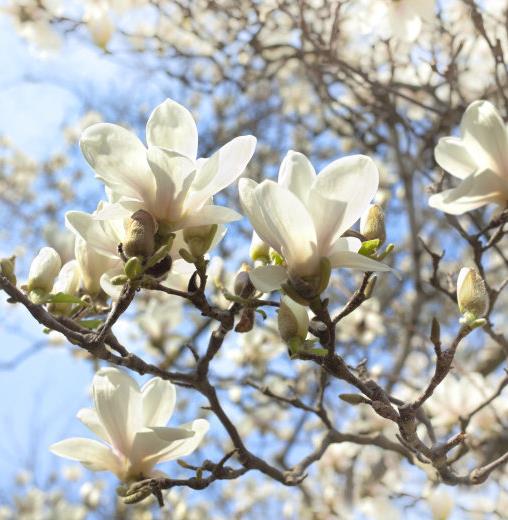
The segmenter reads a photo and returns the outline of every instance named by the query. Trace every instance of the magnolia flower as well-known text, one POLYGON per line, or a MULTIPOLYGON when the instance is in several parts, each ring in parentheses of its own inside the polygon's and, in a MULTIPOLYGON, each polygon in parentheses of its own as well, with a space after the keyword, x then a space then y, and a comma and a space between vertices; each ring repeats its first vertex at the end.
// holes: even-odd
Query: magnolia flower
POLYGON ((435 151, 435 159, 442 168, 462 181, 456 187, 431 196, 429 200, 430 206, 448 213, 458 215, 481 207, 489 203, 504 207, 508 200, 508 136, 505 124, 493 105, 486 101, 474 101, 467 109, 462 118, 460 127, 461 137, 445 137, 440 139, 435 151))
MULTIPOLYGON (((80 279, 80 272, 78 262, 75 260, 71 260, 65 264, 60 271, 51 291, 56 294, 62 293, 74 296, 76 297, 79 291, 80 279)), ((57 314, 65 314, 71 311, 72 304, 66 303, 52 303, 49 308, 50 311, 57 314)))
POLYGON ((378 171, 373 161, 366 156, 358 155, 339 159, 326 166, 318 175, 305 155, 290 150, 281 164, 277 183, 267 180, 259 184, 249 179, 241 179, 239 185, 242 206, 256 232, 262 240, 283 257, 285 265, 269 265, 256 268, 250 272, 252 282, 258 289, 267 292, 278 288, 289 278, 319 277, 321 258, 328 258, 332 267, 345 267, 370 271, 389 271, 390 267, 357 253, 362 243, 358 238, 342 236, 361 216, 374 196, 378 186, 378 171))
POLYGON ((97 178, 101 179, 111 191, 113 201, 117 205, 101 217, 106 218, 129 215, 140 209, 150 212, 160 226, 169 231, 198 226, 224 223, 239 219, 239 214, 228 208, 213 205, 211 201, 213 196, 233 182, 242 173, 253 154, 256 140, 253 136, 241 136, 230 141, 208 159, 196 159, 198 140, 196 124, 188 110, 173 100, 167 99, 153 111, 147 123, 146 134, 148 148, 131 132, 117 125, 104 123, 95 124, 87 128, 81 137, 80 144, 83 154, 96 173, 97 178))
POLYGON ((52 247, 43 247, 38 254, 33 260, 30 267, 27 285, 29 291, 38 290, 48 293, 52 290, 54 282, 61 268, 61 259, 57 252, 52 247))
POLYGON ((92 387, 95 409, 81 409, 76 416, 104 442, 100 442, 85 438, 71 438, 53 444, 49 449, 55 454, 68 459, 79 461, 87 468, 93 471, 109 471, 125 482, 146 478, 155 475, 154 466, 159 463, 183 457, 194 451, 201 442, 209 427, 208 420, 198 419, 175 428, 165 426, 172 414, 175 406, 176 393, 174 385, 159 378, 153 378, 140 389, 134 379, 121 370, 114 368, 105 368, 98 371, 94 377, 92 387))

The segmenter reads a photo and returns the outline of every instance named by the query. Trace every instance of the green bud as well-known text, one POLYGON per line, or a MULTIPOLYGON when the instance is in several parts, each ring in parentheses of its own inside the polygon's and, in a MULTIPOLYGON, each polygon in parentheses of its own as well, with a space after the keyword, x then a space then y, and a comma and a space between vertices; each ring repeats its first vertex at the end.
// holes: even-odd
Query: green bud
POLYGON ((148 261, 146 265, 147 268, 153 267, 155 265, 168 255, 171 249, 171 245, 167 244, 162 246, 161 246, 148 261))
POLYGON ((15 256, 12 256, 9 258, 0 259, 0 273, 5 277, 6 277, 11 284, 16 285, 17 281, 15 273, 15 256))
POLYGON ((127 276, 123 275, 118 275, 110 279, 111 284, 117 286, 121 285, 125 285, 128 281, 129 280, 127 276))
POLYGON ((129 279, 133 280, 141 276, 143 272, 143 268, 142 263, 139 257, 134 256, 127 261, 124 266, 124 271, 126 275, 129 279))
POLYGON ((200 257, 207 253, 210 248, 218 228, 218 224, 212 224, 214 225, 191 227, 183 230, 183 238, 189 249, 191 254, 195 257, 200 257))
POLYGON ((252 237, 249 253, 251 258, 253 262, 260 261, 267 264, 270 260, 270 249, 268 245, 258 236, 256 232, 253 232, 252 237))
POLYGON ((361 218, 360 223, 360 233, 369 241, 377 239, 380 246, 386 239, 386 235, 384 215, 382 208, 379 205, 375 204, 374 205, 370 205, 361 218))

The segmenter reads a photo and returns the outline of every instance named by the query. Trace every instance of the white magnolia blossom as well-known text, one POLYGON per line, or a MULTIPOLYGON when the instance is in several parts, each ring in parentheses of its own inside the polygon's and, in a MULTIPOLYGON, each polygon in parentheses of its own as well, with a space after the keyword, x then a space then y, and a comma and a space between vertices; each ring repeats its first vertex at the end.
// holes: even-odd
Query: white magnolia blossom
POLYGON ((125 482, 148 477, 155 475, 154 466, 159 463, 183 457, 194 451, 201 442, 210 425, 205 419, 198 419, 175 428, 165 426, 172 415, 175 406, 176 392, 174 385, 159 378, 153 378, 140 389, 135 380, 121 370, 114 368, 105 368, 98 371, 93 380, 92 391, 95 409, 81 409, 76 416, 104 442, 100 442, 85 438, 71 438, 53 444, 49 449, 54 453, 65 458, 79 461, 87 468, 93 471, 109 471, 125 482))
POLYGON ((95 171, 97 176, 111 191, 112 199, 117 205, 104 214, 102 218, 130 215, 140 208, 150 212, 160 226, 171 231, 197 226, 226 223, 241 218, 233 209, 212 205, 212 197, 237 179, 241 175, 254 152, 256 140, 253 136, 241 136, 230 141, 208 159, 197 159, 198 139, 197 127, 189 111, 175 101, 167 99, 152 112, 146 127, 147 149, 135 134, 118 125, 101 123, 87 127, 79 142, 84 156, 95 171))
POLYGON ((29 290, 41 290, 48 293, 52 290, 54 282, 61 268, 61 260, 57 251, 50 247, 43 247, 38 254, 33 260, 30 267, 27 286, 29 290))
POLYGON ((457 215, 479 208, 487 204, 492 203, 504 208, 508 200, 508 136, 505 124, 493 105, 487 101, 480 100, 472 103, 463 115, 460 126, 461 137, 445 137, 440 139, 435 151, 435 159, 443 169, 461 181, 457 187, 432 195, 429 200, 429 205, 444 212, 457 215))
POLYGON ((332 268, 343 267, 368 271, 389 271, 390 267, 357 253, 362 243, 358 238, 341 236, 361 217, 377 191, 379 179, 378 171, 372 159, 362 155, 346 157, 332 162, 317 175, 309 160, 301 153, 290 151, 281 164, 277 183, 267 179, 259 184, 249 179, 241 179, 239 185, 242 206, 258 236, 284 258, 286 266, 272 265, 258 267, 250 272, 252 282, 258 289, 266 292, 278 288, 289 277, 311 277, 319 275, 321 258, 328 258, 332 268))

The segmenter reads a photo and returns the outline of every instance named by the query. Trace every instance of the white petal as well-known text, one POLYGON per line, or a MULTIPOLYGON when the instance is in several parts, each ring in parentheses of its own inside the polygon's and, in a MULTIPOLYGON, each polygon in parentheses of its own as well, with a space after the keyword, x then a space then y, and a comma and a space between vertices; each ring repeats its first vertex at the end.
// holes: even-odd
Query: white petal
POLYGON ((147 472, 172 449, 174 443, 180 443, 194 436, 196 434, 189 429, 183 428, 155 427, 157 428, 147 428, 137 432, 134 438, 132 448, 129 457, 132 467, 131 471, 138 473, 147 472))
POLYGON ((508 200, 506 193, 508 189, 508 184, 505 182, 492 171, 487 169, 487 170, 478 171, 460 182, 456 188, 450 189, 437 194, 432 195, 429 199, 429 206, 438 209, 447 213, 458 215, 478 208, 490 203, 500 204, 504 201, 508 200))
POLYGON ((115 301, 116 301, 120 298, 122 291, 122 285, 114 285, 110 282, 112 278, 118 275, 124 274, 122 264, 119 263, 119 267, 116 267, 110 270, 103 274, 100 278, 100 285, 103 291, 115 301))
POLYGON ((366 209, 376 193, 379 181, 379 175, 376 165, 369 157, 361 155, 355 155, 336 160, 324 168, 317 176, 312 189, 317 191, 323 197, 343 202, 345 206, 342 216, 342 221, 336 233, 337 237, 341 235, 355 223, 366 209))
POLYGON ((291 191, 305 204, 306 204, 310 190, 316 176, 316 172, 308 159, 304 154, 290 150, 286 155, 280 166, 278 177, 278 183, 291 191))
POLYGON ((150 146, 156 146, 169 149, 186 156, 192 160, 196 159, 198 143, 198 134, 195 122, 190 112, 184 107, 175 101, 167 98, 163 103, 156 107, 152 113, 147 123, 146 132, 147 144, 150 146))
POLYGON ((93 398, 98 417, 107 432, 113 446, 124 454, 128 454, 136 432, 142 424, 141 397, 138 385, 132 378, 123 371, 113 368, 104 368, 97 372, 93 380, 93 398))
POLYGON ((286 269, 283 266, 269 265, 267 266, 261 266, 254 269, 249 272, 249 276, 252 283, 257 290, 267 293, 280 288, 282 283, 286 281, 288 277, 286 269))
MULTIPOLYGON (((118 259, 117 247, 121 240, 114 234, 106 231, 101 221, 95 220, 91 214, 78 211, 68 211, 65 216, 66 224, 67 228, 74 232, 84 240, 88 246, 94 249, 99 253, 113 259, 118 259)), ((112 231, 109 227, 107 231, 112 231)))
POLYGON ((56 443, 50 446, 50 451, 57 455, 72 460, 80 461, 84 466, 93 471, 103 471, 107 470, 117 474, 119 469, 119 460, 108 447, 101 443, 90 439, 82 438, 70 438, 56 443))
POLYGON ((242 216, 234 210, 226 207, 213 205, 207 205, 202 207, 199 211, 184 216, 177 224, 175 230, 204 225, 223 224, 242 219, 242 216))
POLYGON ((230 141, 222 147, 208 159, 204 161, 198 171, 192 186, 193 192, 189 203, 198 207, 204 203, 211 197, 231 184, 243 173, 254 152, 256 144, 256 138, 252 136, 240 136, 230 141))
POLYGON ((91 409, 84 408, 79 410, 77 414, 77 418, 88 428, 99 437, 106 442, 110 442, 110 440, 107 432, 100 421, 97 414, 95 410, 91 409))
POLYGON ((141 390, 143 421, 143 425, 147 427, 164 426, 169 421, 174 409, 176 397, 176 390, 174 384, 157 377, 150 380, 143 386, 141 390))
MULTIPOLYGON (((317 255, 316 233, 312 219, 303 203, 293 193, 272 181, 263 181, 255 191, 258 206, 257 210, 262 212, 268 226, 276 235, 281 246, 279 251, 284 257, 287 262, 289 270, 296 275, 302 276, 315 274, 315 270, 319 262, 317 255)), ((256 228, 256 230, 261 238, 262 236, 256 228)))
POLYGON ((242 207, 257 234, 261 240, 280 253, 281 247, 280 239, 274 229, 270 226, 265 217, 263 212, 259 206, 257 193, 260 185, 251 179, 243 178, 239 180, 239 194, 242 207))
POLYGON ((147 158, 156 180, 156 193, 153 211, 154 218, 162 220, 175 221, 179 219, 182 213, 185 200, 195 176, 195 164, 191 159, 162 148, 152 146, 148 148, 147 158))
POLYGON ((391 267, 387 265, 357 253, 348 251, 336 251, 329 257, 332 268, 346 268, 362 270, 366 272, 375 271, 393 271, 391 267))
POLYGON ((508 141, 506 129, 503 121, 493 105, 487 101, 474 101, 467 109, 463 116, 461 123, 461 130, 464 142, 470 153, 478 163, 485 168, 489 168, 499 175, 506 175, 506 170, 508 163, 508 141))
POLYGON ((337 239, 333 245, 333 252, 344 251, 358 252, 361 246, 361 240, 355 237, 342 237, 337 239))
POLYGON ((456 177, 463 179, 467 177, 475 171, 478 167, 476 162, 470 154, 463 140, 453 137, 445 137, 440 139, 434 151, 434 155, 437 162, 445 171, 456 177))
POLYGON ((198 447, 209 428, 209 424, 207 420, 203 419, 197 419, 189 423, 181 425, 178 427, 195 432, 193 436, 187 439, 175 442, 166 450, 164 454, 159 460, 159 462, 177 459, 187 455, 193 452, 198 447))
POLYGON ((147 162, 145 148, 136 135, 120 126, 106 123, 100 123, 88 127, 81 136, 80 143, 82 152, 86 159, 95 171, 98 177, 104 181, 115 193, 132 197, 139 197, 144 200, 151 200, 155 189, 155 183, 147 162))

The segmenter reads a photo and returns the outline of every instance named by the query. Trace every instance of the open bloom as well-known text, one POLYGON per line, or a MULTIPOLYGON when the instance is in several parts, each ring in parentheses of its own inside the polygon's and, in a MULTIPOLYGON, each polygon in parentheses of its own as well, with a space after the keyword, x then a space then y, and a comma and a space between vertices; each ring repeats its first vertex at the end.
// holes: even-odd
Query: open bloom
POLYGON ((65 458, 78 461, 92 471, 111 471, 121 480, 126 482, 149 477, 155 474, 153 469, 156 464, 186 456, 195 450, 201 442, 210 425, 205 419, 198 419, 175 428, 165 427, 172 414, 175 406, 176 393, 174 385, 159 378, 153 378, 140 389, 134 379, 121 370, 114 368, 105 368, 98 371, 93 380, 93 397, 95 409, 83 409, 78 412, 78 418, 104 442, 100 442, 85 438, 71 438, 53 444, 49 449, 54 453, 65 458))
MULTIPOLYGON (((116 203, 116 216, 123 214, 128 216, 139 209, 147 210, 161 226, 170 231, 197 226, 225 223, 241 218, 234 210, 211 204, 213 195, 228 186, 241 175, 254 152, 256 140, 253 136, 241 136, 230 141, 208 159, 197 159, 198 137, 196 125, 188 110, 173 100, 168 99, 154 109, 147 123, 146 130, 147 149, 136 135, 120 126, 106 123, 99 123, 86 128, 79 143, 84 156, 98 176, 112 192, 112 202, 116 203)), ((105 217, 111 216, 111 209, 105 217)))
POLYGON ((377 169, 373 161, 366 156, 356 155, 336 160, 324 168, 318 175, 305 155, 290 150, 282 163, 279 171, 278 184, 267 179, 259 184, 249 179, 241 179, 239 186, 242 206, 256 232, 262 240, 283 257, 285 265, 270 265, 256 268, 250 272, 251 281, 259 290, 268 291, 278 288, 289 277, 305 278, 319 275, 321 258, 328 258, 332 267, 345 267, 370 271, 389 271, 388 266, 357 253, 361 245, 359 238, 341 236, 361 217, 376 193, 379 179, 377 169))
POLYGON ((448 213, 458 215, 481 207, 489 203, 504 207, 508 200, 508 134, 503 120, 491 103, 482 100, 471 103, 462 117, 460 128, 461 137, 445 137, 440 139, 435 151, 435 159, 444 170, 461 180, 457 187, 432 195, 429 200, 430 206, 448 213))

